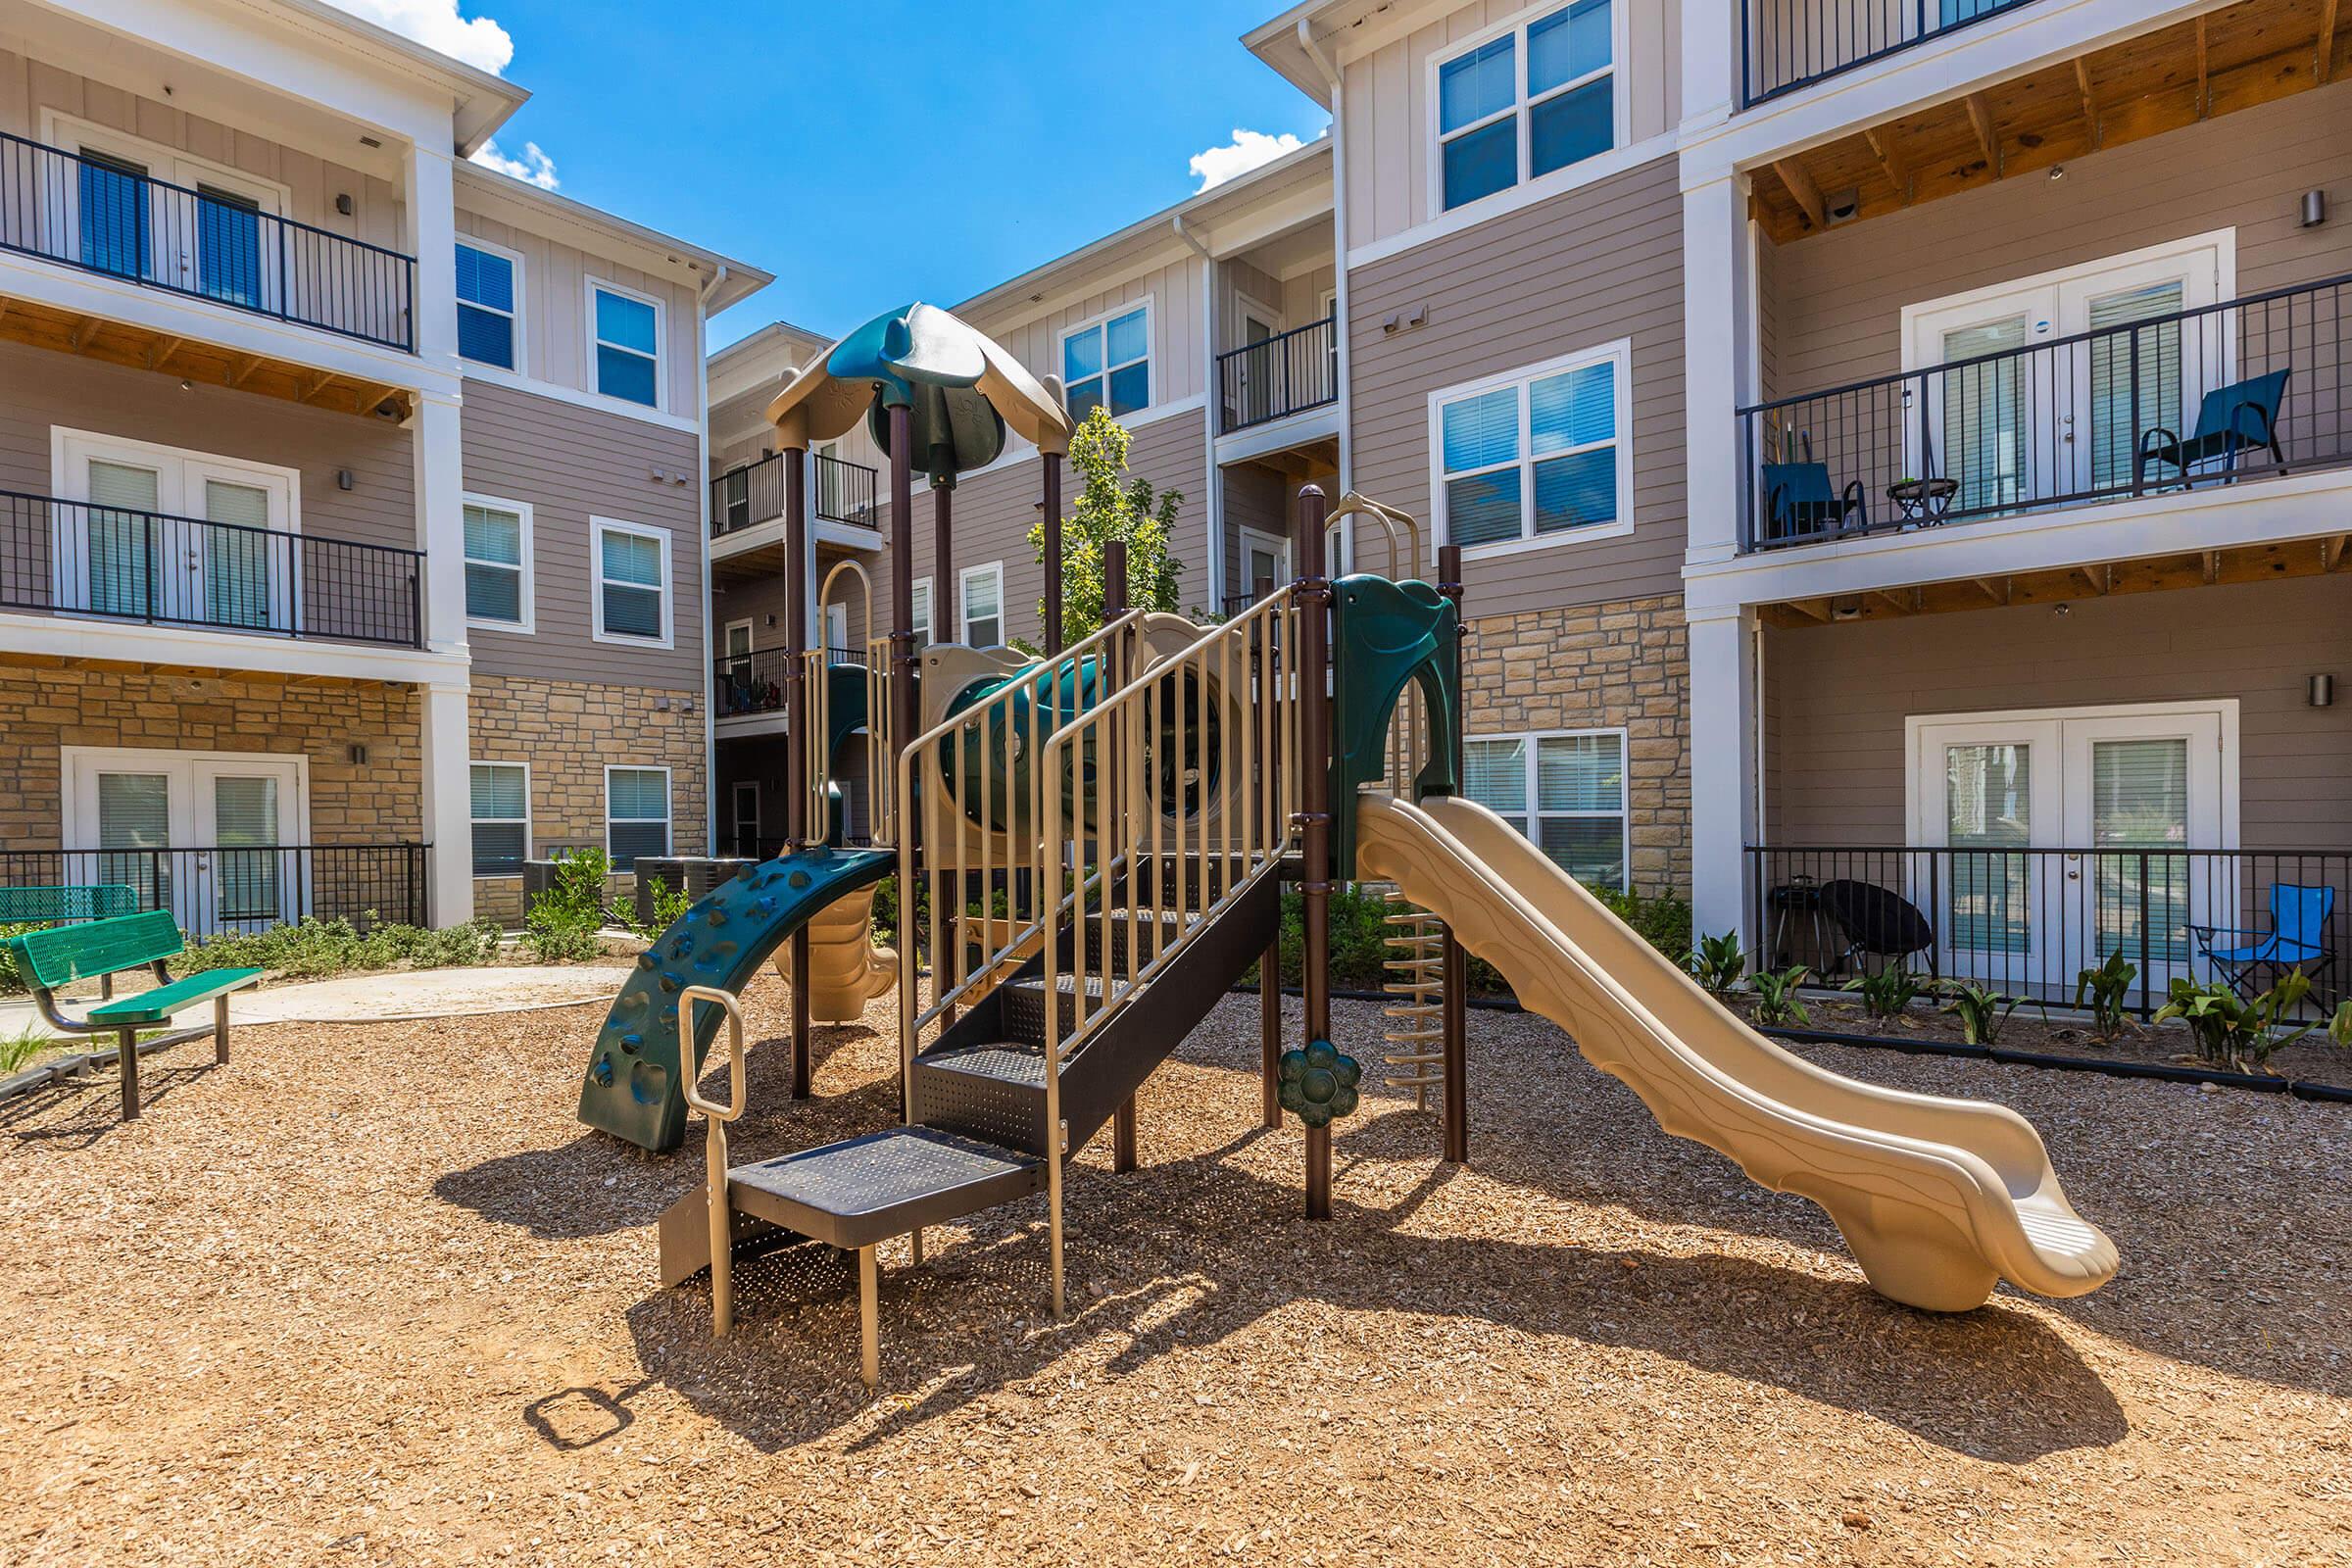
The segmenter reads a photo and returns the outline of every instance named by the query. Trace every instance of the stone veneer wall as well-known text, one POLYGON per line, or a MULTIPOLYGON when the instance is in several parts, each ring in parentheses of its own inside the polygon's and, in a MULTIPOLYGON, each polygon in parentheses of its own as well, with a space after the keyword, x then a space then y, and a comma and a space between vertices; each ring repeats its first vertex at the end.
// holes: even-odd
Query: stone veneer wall
MULTIPOLYGON (((665 765, 671 769, 671 848, 674 855, 706 854, 708 817, 703 693, 485 675, 477 671, 470 685, 471 760, 526 762, 530 768, 531 846, 539 857, 558 844, 604 844, 606 831, 604 768, 608 765, 665 765)), ((481 878, 475 881, 476 914, 511 923, 520 920, 520 879, 481 878)))
POLYGON ((1627 730, 1633 887, 1645 894, 1668 890, 1687 896, 1690 885, 1687 639, 1681 598, 1668 596, 1469 619, 1465 658, 1465 725, 1468 735, 1620 727, 1627 730))

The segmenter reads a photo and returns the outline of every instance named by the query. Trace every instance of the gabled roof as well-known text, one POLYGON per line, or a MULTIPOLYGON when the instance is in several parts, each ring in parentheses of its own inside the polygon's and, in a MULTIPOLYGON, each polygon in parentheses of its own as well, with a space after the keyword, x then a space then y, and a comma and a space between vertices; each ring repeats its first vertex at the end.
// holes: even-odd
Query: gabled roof
POLYGON ((310 30, 333 33, 344 46, 407 74, 424 76, 447 88, 453 99, 452 144, 460 156, 471 156, 531 95, 527 89, 359 17, 327 0, 244 0, 255 9, 310 30))

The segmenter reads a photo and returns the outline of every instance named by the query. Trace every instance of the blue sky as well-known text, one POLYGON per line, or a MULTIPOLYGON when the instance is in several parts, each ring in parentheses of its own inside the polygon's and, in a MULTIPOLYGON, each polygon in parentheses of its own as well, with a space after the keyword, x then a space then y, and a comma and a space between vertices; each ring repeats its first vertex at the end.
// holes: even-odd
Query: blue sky
POLYGON ((1178 200, 1200 187, 1190 160, 1244 130, 1310 139, 1328 124, 1324 112, 1240 47, 1240 34, 1281 11, 1278 0, 794 0, 658 8, 615 0, 338 0, 350 9, 485 66, 499 55, 498 29, 513 43, 504 74, 535 94, 497 138, 499 152, 526 169, 551 170, 562 192, 765 268, 778 281, 713 323, 713 348, 779 317, 835 333, 910 297, 950 304, 1178 200))

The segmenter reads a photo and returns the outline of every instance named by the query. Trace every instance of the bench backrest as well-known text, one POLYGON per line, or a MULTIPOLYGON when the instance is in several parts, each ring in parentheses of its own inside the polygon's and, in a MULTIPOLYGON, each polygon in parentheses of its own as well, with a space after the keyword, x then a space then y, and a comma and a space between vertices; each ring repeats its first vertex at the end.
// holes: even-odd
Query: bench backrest
POLYGON ((102 918, 138 912, 138 891, 125 884, 87 885, 0 887, 0 923, 30 923, 102 918))
POLYGON ((157 910, 106 918, 24 934, 6 940, 21 976, 43 990, 53 990, 76 980, 99 977, 176 956, 184 951, 183 937, 171 911, 157 910))

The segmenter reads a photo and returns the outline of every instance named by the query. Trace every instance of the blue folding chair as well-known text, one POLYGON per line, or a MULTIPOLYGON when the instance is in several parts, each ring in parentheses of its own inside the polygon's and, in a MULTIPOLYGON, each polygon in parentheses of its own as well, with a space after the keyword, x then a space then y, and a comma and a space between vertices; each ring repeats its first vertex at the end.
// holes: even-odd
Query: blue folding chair
POLYGON ((1766 542, 1817 537, 1842 531, 1848 526, 1865 530, 1869 524, 1865 492, 1859 480, 1849 481, 1841 494, 1834 488, 1827 464, 1810 461, 1761 464, 1766 499, 1766 542))
POLYGON ((2267 452, 2282 469, 2285 462, 2278 434, 2279 414, 2291 369, 2280 369, 2209 391, 2202 399, 2195 427, 2186 438, 2160 425, 2143 432, 2137 456, 2137 481, 2144 489, 2151 465, 2170 466, 2184 488, 2191 484, 2193 467, 2219 459, 2224 477, 2235 475, 2239 452, 2267 452))
POLYGON ((2280 974, 2299 967, 2308 978, 2315 978, 2331 964, 2334 955, 2327 932, 2336 898, 2335 887, 2274 883, 2269 890, 2270 930, 2194 925, 2189 927, 2201 955, 2235 992, 2249 998, 2262 988, 2256 982, 2265 968, 2280 974))

